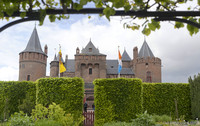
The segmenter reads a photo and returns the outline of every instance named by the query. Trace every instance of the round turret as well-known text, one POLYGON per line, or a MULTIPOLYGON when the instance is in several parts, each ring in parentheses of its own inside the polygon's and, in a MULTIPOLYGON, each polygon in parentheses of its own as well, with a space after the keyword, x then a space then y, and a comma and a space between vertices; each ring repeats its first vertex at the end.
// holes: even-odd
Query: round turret
POLYGON ((46 72, 47 54, 47 46, 45 46, 45 53, 42 51, 39 39, 36 28, 35 27, 32 33, 31 37, 27 45, 25 50, 19 53, 20 58, 19 59, 19 81, 27 80, 28 81, 35 81, 38 79, 46 76, 46 72))

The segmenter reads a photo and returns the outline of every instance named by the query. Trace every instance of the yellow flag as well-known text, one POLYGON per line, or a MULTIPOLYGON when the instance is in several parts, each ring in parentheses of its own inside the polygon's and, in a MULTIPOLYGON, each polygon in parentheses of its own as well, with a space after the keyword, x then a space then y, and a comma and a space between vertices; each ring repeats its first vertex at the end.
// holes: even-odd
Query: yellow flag
POLYGON ((60 73, 62 73, 66 71, 65 65, 64 67, 62 60, 61 62, 62 54, 60 49, 59 54, 59 61, 60 73))

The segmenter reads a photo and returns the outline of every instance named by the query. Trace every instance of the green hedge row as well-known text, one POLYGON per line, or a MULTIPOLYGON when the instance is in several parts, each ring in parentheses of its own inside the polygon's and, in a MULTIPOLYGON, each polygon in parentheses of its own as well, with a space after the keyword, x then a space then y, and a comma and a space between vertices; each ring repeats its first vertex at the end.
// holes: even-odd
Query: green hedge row
POLYGON ((142 81, 139 79, 130 79, 120 78, 118 79, 98 79, 93 82, 95 86, 94 88, 95 106, 95 125, 101 125, 107 122, 116 121, 129 121, 137 116, 135 115, 138 114, 142 112, 142 81))
POLYGON ((184 84, 180 83, 176 84, 172 83, 144 83, 143 86, 143 104, 144 112, 146 109, 148 113, 151 114, 163 115, 166 114, 170 116, 175 119, 176 119, 178 115, 178 118, 180 118, 180 116, 185 116, 185 119, 191 119, 191 110, 190 93, 190 89, 189 84, 184 84))
POLYGON ((84 92, 84 83, 83 79, 79 78, 42 78, 38 80, 37 79, 36 87, 37 91, 36 92, 36 103, 38 104, 42 104, 45 106, 47 106, 53 102, 60 105, 66 112, 67 113, 69 113, 74 114, 74 118, 77 119, 82 115, 83 102, 84 92))
POLYGON ((19 110, 22 110, 30 114, 30 112, 35 105, 36 92, 34 91, 36 90, 35 83, 33 82, 21 81, 23 82, 13 81, 1 81, 0 84, 0 120, 8 119, 9 116, 15 112, 19 112, 19 110))

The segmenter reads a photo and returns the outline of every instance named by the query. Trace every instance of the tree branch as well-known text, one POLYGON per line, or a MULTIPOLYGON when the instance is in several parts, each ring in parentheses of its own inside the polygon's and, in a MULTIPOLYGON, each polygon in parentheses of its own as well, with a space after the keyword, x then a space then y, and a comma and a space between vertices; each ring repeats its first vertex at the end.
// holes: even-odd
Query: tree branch
POLYGON ((160 18, 156 18, 153 20, 158 21, 175 21, 189 24, 190 25, 191 25, 200 29, 200 24, 197 23, 189 20, 177 18, 169 17, 164 17, 160 18))
POLYGON ((32 21, 37 20, 39 21, 39 18, 34 18, 36 17, 32 18, 25 18, 14 21, 7 24, 0 28, 0 32, 1 32, 9 27, 10 27, 17 24, 28 21, 32 21))
MULTIPOLYGON (((116 13, 113 15, 111 16, 129 16, 146 17, 157 17, 155 18, 162 17, 169 17, 186 16, 191 16, 195 17, 196 16, 200 16, 200 15, 199 11, 132 11, 134 10, 126 11, 126 12, 123 10, 115 10, 116 13)), ((80 10, 72 9, 67 9, 66 13, 65 11, 64 13, 63 9, 46 9, 46 13, 47 15, 56 14, 103 14, 103 12, 104 8, 85 8, 80 10)), ((20 13, 23 13, 21 12, 15 12, 10 16, 4 12, 4 17, 20 17, 20 13)), ((32 17, 30 16, 38 15, 39 11, 40 10, 35 10, 31 12, 27 12, 27 17, 32 17)))

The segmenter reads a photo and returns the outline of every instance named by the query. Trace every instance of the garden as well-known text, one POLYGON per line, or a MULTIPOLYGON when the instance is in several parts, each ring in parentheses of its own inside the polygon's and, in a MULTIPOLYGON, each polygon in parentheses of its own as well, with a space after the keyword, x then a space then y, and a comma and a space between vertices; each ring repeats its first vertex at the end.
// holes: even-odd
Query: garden
MULTIPOLYGON (((97 126, 196 126, 200 125, 198 120, 200 115, 199 107, 200 105, 199 98, 200 94, 198 90, 200 89, 200 74, 199 74, 193 78, 189 77, 189 83, 144 83, 139 79, 135 78, 129 79, 122 78, 112 79, 97 79, 92 83, 94 84, 95 120, 94 125, 97 126)), ((0 81, 0 126, 68 126, 78 126, 83 125, 84 118, 82 114, 83 110, 84 84, 83 79, 74 77, 76 78, 41 78, 35 82, 23 81, 22 82, 16 81, 0 81)))

